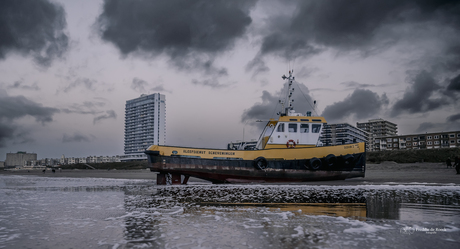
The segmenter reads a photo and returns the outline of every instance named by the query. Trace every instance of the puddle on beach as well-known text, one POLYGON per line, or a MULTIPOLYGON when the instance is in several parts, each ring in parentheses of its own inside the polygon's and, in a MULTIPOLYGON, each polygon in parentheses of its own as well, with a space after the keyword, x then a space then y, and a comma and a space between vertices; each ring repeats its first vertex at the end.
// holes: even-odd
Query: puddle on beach
POLYGON ((103 248, 284 248, 337 248, 368 247, 411 248, 430 247, 457 248, 460 241, 460 187, 453 185, 435 186, 389 185, 336 186, 256 185, 213 185, 157 186, 146 180, 133 180, 86 178, 61 178, 0 176, 0 248, 80 248, 84 247, 103 248))

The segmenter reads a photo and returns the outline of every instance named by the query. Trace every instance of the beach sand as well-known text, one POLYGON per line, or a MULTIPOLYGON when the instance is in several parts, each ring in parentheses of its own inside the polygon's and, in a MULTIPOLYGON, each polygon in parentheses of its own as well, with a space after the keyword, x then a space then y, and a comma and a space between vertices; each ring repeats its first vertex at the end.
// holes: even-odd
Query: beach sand
MULTIPOLYGON (((352 185, 375 184, 447 184, 460 184, 460 175, 457 175, 455 169, 446 167, 445 163, 411 163, 399 164, 392 162, 384 162, 380 164, 366 164, 366 176, 363 178, 354 178, 345 180, 331 181, 319 181, 300 183, 295 184, 324 185, 352 185)), ((80 178, 84 177, 93 178, 137 179, 142 179, 151 180, 156 183, 156 173, 146 169, 142 170, 57 170, 54 174, 50 169, 44 173, 39 170, 32 170, 28 172, 27 170, 7 170, 9 171, 0 170, 0 175, 34 175, 42 177, 61 177, 80 178)), ((190 178, 189 183, 207 183, 209 182, 194 178, 190 178)))

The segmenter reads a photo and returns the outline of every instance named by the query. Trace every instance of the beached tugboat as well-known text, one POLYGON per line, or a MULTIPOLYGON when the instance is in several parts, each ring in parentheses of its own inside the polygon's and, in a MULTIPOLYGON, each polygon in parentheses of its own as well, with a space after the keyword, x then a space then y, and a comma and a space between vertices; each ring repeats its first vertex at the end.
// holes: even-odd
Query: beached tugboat
POLYGON ((355 177, 365 177, 365 143, 359 143, 330 146, 318 146, 321 132, 326 120, 322 117, 313 117, 308 113, 304 115, 295 112, 292 107, 292 85, 294 78, 291 71, 288 77, 283 75, 283 79, 288 81, 288 89, 286 99, 283 104, 278 120, 270 119, 267 123, 255 147, 250 150, 211 149, 153 145, 145 151, 148 157, 150 171, 159 172, 157 176, 157 184, 161 185, 168 184, 186 184, 190 176, 207 180, 213 183, 256 183, 299 182, 325 180, 337 180, 355 177))

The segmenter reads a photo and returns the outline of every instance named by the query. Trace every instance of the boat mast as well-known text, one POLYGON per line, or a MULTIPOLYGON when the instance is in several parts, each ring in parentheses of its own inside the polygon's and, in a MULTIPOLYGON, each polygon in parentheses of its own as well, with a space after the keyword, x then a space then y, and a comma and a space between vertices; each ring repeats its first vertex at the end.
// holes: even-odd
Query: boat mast
POLYGON ((288 80, 288 89, 286 99, 287 100, 286 103, 284 101, 280 100, 280 102, 282 105, 282 110, 279 114, 281 115, 279 116, 284 116, 288 115, 290 110, 293 110, 292 103, 294 101, 292 98, 292 93, 294 92, 294 88, 291 88, 293 81, 295 78, 293 75, 292 77, 293 71, 294 70, 290 71, 289 70, 289 75, 287 78, 284 74, 282 77, 283 80, 288 80), (285 103, 288 106, 286 107, 285 108, 285 103))

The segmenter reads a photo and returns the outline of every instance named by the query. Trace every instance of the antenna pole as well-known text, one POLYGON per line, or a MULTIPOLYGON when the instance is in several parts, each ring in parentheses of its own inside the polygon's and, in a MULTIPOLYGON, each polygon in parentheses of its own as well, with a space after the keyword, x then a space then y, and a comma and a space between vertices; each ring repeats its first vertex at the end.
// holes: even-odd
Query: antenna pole
POLYGON ((292 76, 293 72, 293 70, 291 71, 289 71, 289 76, 287 77, 284 75, 282 76, 283 80, 288 80, 288 89, 286 99, 287 100, 286 103, 284 102, 282 102, 282 107, 281 116, 286 116, 289 112, 289 111, 293 109, 292 104, 293 100, 292 99, 292 95, 294 91, 294 88, 290 88, 292 87, 293 80, 296 78, 292 76), (285 107, 285 103, 287 106, 288 107, 285 107))

